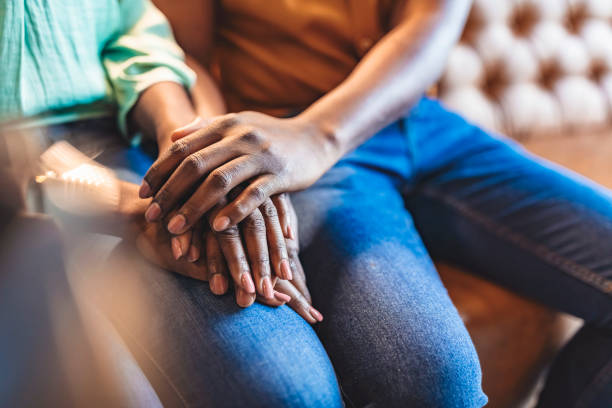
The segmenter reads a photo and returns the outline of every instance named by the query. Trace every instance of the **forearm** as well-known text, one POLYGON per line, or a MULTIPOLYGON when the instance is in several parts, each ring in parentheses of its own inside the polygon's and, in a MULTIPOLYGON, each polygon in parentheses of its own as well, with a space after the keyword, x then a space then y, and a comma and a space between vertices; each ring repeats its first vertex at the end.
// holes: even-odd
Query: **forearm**
POLYGON ((183 86, 177 83, 171 82, 160 82, 146 89, 140 96, 131 113, 130 119, 132 124, 138 129, 148 138, 157 141, 159 152, 164 151, 171 143, 170 136, 173 130, 186 124, 194 120, 196 113, 192 103, 187 92, 183 86))
POLYGON ((186 60, 187 65, 196 73, 197 79, 192 91, 192 98, 194 106, 198 116, 205 119, 227 113, 226 106, 222 95, 216 83, 206 69, 193 58, 187 55, 186 60))
POLYGON ((301 119, 316 126, 329 146, 329 150, 336 160, 365 141, 379 130, 404 115, 423 93, 440 75, 449 52, 461 33, 470 5, 470 0, 411 0, 404 12, 405 18, 368 53, 347 79, 336 88, 320 99, 300 115, 301 119))

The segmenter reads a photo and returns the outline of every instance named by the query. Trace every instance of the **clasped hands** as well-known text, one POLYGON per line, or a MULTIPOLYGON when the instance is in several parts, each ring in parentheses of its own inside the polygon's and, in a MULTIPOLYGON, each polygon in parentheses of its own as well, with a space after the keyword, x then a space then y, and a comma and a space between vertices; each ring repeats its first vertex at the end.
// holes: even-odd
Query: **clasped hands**
MULTIPOLYGON (((212 292, 220 296, 227 291, 231 280, 234 285, 237 303, 244 308, 250 306, 255 299, 275 307, 286 302, 310 323, 323 320, 321 314, 311 306, 303 270, 298 257, 297 219, 289 198, 284 192, 302 189, 314 183, 329 167, 329 152, 322 134, 313 127, 296 118, 280 119, 253 112, 243 112, 218 117, 211 120, 197 119, 190 124, 173 132, 171 148, 162 153, 146 174, 139 191, 140 199, 153 198, 144 213, 147 222, 172 234, 169 243, 174 259, 199 265, 204 272, 195 277, 209 280, 212 292)), ((155 258, 155 249, 146 247, 147 240, 140 239, 141 252, 155 258)))

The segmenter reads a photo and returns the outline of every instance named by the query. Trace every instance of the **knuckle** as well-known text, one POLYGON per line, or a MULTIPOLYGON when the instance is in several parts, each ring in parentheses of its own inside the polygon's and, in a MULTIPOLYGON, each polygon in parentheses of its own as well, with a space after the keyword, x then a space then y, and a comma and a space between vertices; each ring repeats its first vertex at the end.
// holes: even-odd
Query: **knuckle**
POLYGON ((299 260, 295 261, 297 260, 293 258, 290 258, 289 262, 291 270, 295 272, 296 271, 298 271, 298 267, 297 262, 298 264, 299 260))
POLYGON ((145 180, 152 186, 154 181, 159 177, 158 175, 160 171, 159 170, 159 162, 157 161, 151 165, 144 177, 144 181, 145 180))
POLYGON ((240 116, 236 113, 230 113, 226 115, 225 115, 222 122, 224 127, 229 127, 234 126, 240 123, 240 116))
POLYGON ((270 274, 269 267, 269 259, 266 255, 262 253, 258 257, 253 264, 253 268, 258 267, 262 274, 262 275, 267 276, 271 275, 270 274))
POLYGON ((261 207, 262 214, 267 218, 269 219, 273 219, 278 217, 278 213, 276 208, 274 204, 268 198, 261 207))
MULTIPOLYGON (((220 265, 222 264, 222 259, 219 255, 215 253, 216 254, 207 254, 207 265, 212 266, 213 266, 218 270, 220 265)), ((219 270, 217 273, 221 273, 219 270)))
POLYGON ((263 233, 265 230, 265 222, 263 218, 264 217, 251 215, 245 220, 245 227, 249 232, 254 233, 263 233))
POLYGON ((250 272, 250 268, 249 263, 245 256, 244 255, 240 255, 237 259, 237 263, 238 269, 242 272, 250 272))
POLYGON ((299 262, 299 251, 296 245, 287 244, 286 247, 287 252, 292 264, 295 264, 296 260, 299 262))
POLYGON ((219 189, 224 190, 228 189, 231 184, 232 178, 231 174, 223 170, 217 169, 210 173, 210 179, 211 183, 214 187, 219 189))
POLYGON ((165 207, 172 197, 171 193, 168 188, 162 188, 156 195, 154 201, 158 203, 158 204, 164 211, 165 207))
POLYGON ((304 312, 308 311, 309 307, 308 303, 306 301, 300 293, 299 295, 293 296, 291 301, 289 301, 289 305, 295 310, 299 310, 304 312))
POLYGON ((225 242, 232 241, 234 241, 240 238, 238 229, 236 226, 232 226, 223 231, 215 232, 215 233, 219 239, 225 242))
POLYGON ((264 201, 268 198, 267 191, 267 189, 262 185, 256 185, 258 186, 251 187, 249 193, 250 198, 255 201, 255 202, 260 203, 264 201))
POLYGON ((250 207, 245 203, 244 204, 243 200, 240 200, 234 204, 234 208, 232 212, 236 218, 241 218, 247 216, 251 211, 250 207))
POLYGON ((270 250, 281 254, 281 256, 284 260, 286 257, 286 248, 285 244, 283 240, 278 240, 273 243, 268 243, 270 250))
POLYGON ((188 172, 203 173, 206 167, 206 163, 204 158, 199 154, 190 154, 185 160, 183 164, 184 167, 188 172))
POLYGON ((286 171, 287 167, 287 163, 285 159, 271 150, 271 146, 266 145, 266 146, 262 148, 263 153, 265 153, 264 158, 265 156, 265 163, 266 167, 270 170, 270 172, 277 175, 282 174, 286 171))
POLYGON ((187 221, 188 224, 192 218, 193 217, 199 213, 199 209, 198 204, 192 201, 194 200, 190 200, 183 205, 179 211, 179 213, 185 217, 187 221))
POLYGON ((251 128, 246 128, 240 137, 241 141, 247 144, 252 145, 259 145, 263 143, 264 139, 265 139, 263 135, 259 130, 251 128))
POLYGON ((189 154, 190 147, 189 149, 189 144, 183 140, 177 140, 171 144, 169 151, 172 156, 179 156, 183 157, 189 154))

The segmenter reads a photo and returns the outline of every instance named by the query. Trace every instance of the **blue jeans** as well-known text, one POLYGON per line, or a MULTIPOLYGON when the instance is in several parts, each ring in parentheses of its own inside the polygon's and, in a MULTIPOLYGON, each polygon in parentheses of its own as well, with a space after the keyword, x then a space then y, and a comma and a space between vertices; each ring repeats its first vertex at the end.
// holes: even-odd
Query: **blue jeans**
POLYGON ((473 344, 433 265, 431 257, 452 262, 544 304, 585 319, 585 325, 556 358, 540 400, 540 407, 609 407, 612 400, 612 196, 609 191, 573 173, 531 155, 513 142, 485 132, 425 98, 403 119, 385 128, 343 159, 310 188, 292 196, 300 222, 301 255, 314 303, 326 319, 313 330, 285 306, 275 309, 257 304, 245 310, 238 309, 231 296, 214 297, 206 284, 166 273, 138 260, 127 247, 117 253, 113 262, 130 262, 111 268, 112 317, 143 363, 162 398, 199 406, 259 406, 332 407, 341 405, 379 407, 481 407, 487 400, 481 389, 481 372, 473 344), (148 296, 151 300, 126 308, 126 301, 148 296))

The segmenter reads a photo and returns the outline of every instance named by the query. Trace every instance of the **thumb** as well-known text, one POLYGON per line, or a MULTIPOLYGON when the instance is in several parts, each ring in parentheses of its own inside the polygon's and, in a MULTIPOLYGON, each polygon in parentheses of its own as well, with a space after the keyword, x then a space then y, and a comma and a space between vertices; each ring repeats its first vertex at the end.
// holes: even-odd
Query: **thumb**
POLYGON ((182 138, 203 127, 209 122, 198 116, 191 122, 185 125, 174 130, 171 135, 171 139, 173 142, 182 138))

